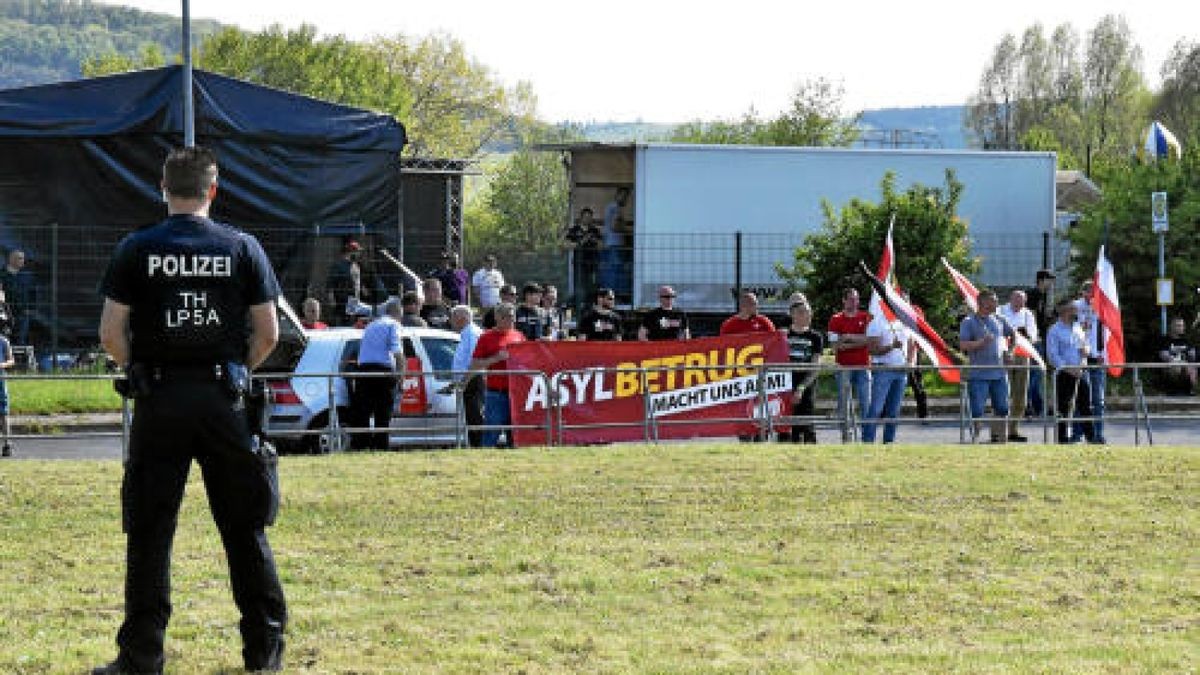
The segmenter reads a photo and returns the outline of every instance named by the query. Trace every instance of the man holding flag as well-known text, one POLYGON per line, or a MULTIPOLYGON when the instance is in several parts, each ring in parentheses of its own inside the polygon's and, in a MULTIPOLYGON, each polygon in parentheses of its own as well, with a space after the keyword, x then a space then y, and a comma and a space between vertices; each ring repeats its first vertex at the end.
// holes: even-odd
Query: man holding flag
POLYGON ((1081 299, 1076 303, 1079 310, 1080 321, 1092 352, 1088 359, 1087 381, 1090 389, 1092 411, 1094 418, 1094 442, 1101 444, 1108 443, 1103 432, 1104 400, 1107 375, 1120 376, 1125 360, 1125 352, 1120 310, 1114 270, 1106 254, 1106 246, 1102 245, 1099 250, 1096 270, 1092 279, 1082 284, 1081 299))
POLYGON ((987 401, 990 397, 997 420, 992 423, 991 442, 1000 443, 1005 441, 1006 419, 1009 414, 1009 384, 1003 364, 1006 358, 1011 356, 1011 345, 1015 344, 1016 334, 1007 321, 996 315, 998 299, 994 291, 986 290, 979 291, 977 298, 978 310, 964 320, 960 329, 960 348, 968 355, 971 366, 987 366, 982 368, 973 368, 968 373, 968 394, 971 416, 975 423, 974 432, 975 438, 979 435, 987 401))

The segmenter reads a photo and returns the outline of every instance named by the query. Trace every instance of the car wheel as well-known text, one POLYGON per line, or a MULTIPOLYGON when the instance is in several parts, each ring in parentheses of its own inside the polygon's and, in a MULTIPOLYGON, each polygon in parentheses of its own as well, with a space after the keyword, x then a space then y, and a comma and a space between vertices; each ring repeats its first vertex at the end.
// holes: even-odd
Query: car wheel
POLYGON ((348 409, 338 408, 338 419, 340 423, 339 428, 331 432, 328 429, 328 413, 322 413, 313 419, 308 427, 309 431, 319 431, 323 433, 306 435, 303 440, 308 454, 328 454, 336 452, 344 452, 350 450, 351 435, 340 428, 346 424, 345 419, 349 413, 348 409))

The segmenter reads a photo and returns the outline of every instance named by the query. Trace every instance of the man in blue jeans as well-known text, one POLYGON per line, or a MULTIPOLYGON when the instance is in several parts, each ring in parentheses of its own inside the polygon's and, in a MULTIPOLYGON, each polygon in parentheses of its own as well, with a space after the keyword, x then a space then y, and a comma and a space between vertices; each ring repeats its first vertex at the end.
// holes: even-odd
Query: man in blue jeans
MULTIPOLYGON (((1080 296, 1075 302, 1079 324, 1085 334, 1089 351, 1086 360, 1087 367, 1084 382, 1089 388, 1094 434, 1091 442, 1098 444, 1107 444, 1104 433, 1105 397, 1107 370, 1107 357, 1105 349, 1107 334, 1107 330, 1101 323, 1092 301, 1094 290, 1092 280, 1087 280, 1081 285, 1080 296)), ((1086 436, 1082 423, 1076 423, 1074 438, 1086 436)))
MULTIPOLYGON (((857 289, 848 288, 843 291, 843 309, 830 319, 827 330, 828 341, 834 353, 837 365, 841 367, 837 371, 838 394, 837 414, 839 418, 848 419, 848 406, 851 395, 855 398, 858 406, 857 412, 860 417, 868 412, 871 381, 871 374, 869 370, 870 356, 866 331, 872 320, 871 314, 859 309, 860 298, 857 289)), ((849 442, 852 430, 843 423, 842 442, 849 442)))
POLYGON ((971 416, 974 423, 973 438, 978 439, 987 401, 989 397, 997 419, 993 421, 991 431, 991 443, 1001 443, 1005 441, 1007 425, 1006 420, 1009 413, 1009 388, 1007 376, 1003 366, 1005 358, 1010 358, 1015 340, 1015 332, 1009 323, 997 315, 998 299, 994 291, 984 289, 978 293, 976 312, 965 319, 960 328, 960 349, 968 355, 970 365, 984 367, 969 369, 967 375, 968 396, 971 416))
MULTIPOLYGON (((525 341, 525 336, 515 328, 515 307, 509 303, 502 303, 494 307, 495 327, 484 332, 479 338, 472 356, 470 367, 472 371, 490 370, 502 371, 507 369, 508 345, 525 341)), ((488 374, 485 379, 484 422, 489 428, 482 433, 482 442, 485 447, 497 447, 502 430, 507 433, 509 447, 514 445, 511 430, 504 428, 511 424, 511 417, 509 397, 509 376, 505 374, 488 374)))
MULTIPOLYGON (((886 420, 895 420, 899 415, 908 376, 907 365, 913 351, 913 343, 907 329, 897 320, 888 321, 886 317, 880 316, 873 320, 867 330, 868 346, 872 359, 871 396, 862 431, 862 441, 869 444, 874 442, 877 423, 886 420)), ((884 423, 883 443, 888 444, 895 442, 897 424, 893 421, 884 423)))

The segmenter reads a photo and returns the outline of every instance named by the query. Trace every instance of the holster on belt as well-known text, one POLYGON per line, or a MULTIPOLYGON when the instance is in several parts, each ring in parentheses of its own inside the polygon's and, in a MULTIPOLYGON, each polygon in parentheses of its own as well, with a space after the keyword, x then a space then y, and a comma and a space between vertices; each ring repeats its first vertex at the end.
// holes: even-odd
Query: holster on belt
POLYGON ((134 362, 125 369, 124 377, 114 380, 113 386, 116 392, 125 399, 139 399, 149 397, 153 390, 153 375, 152 370, 147 364, 134 362))

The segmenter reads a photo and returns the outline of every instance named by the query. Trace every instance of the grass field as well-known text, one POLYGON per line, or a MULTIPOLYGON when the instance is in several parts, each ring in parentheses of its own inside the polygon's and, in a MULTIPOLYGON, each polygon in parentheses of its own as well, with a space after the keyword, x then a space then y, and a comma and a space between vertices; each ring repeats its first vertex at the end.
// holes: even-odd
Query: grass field
POLYGON ((11 380, 7 382, 12 414, 42 414, 107 412, 120 410, 121 400, 114 390, 111 381, 101 380, 11 380))
MULTIPOLYGON (((285 504, 272 536, 292 611, 287 662, 292 672, 929 672, 1197 672, 1200 658, 1200 448, 1126 449, 943 446, 898 448, 743 446, 733 445, 638 446, 502 452, 395 453, 286 458, 281 465, 285 504)), ((18 462, 0 463, 0 673, 78 672, 113 656, 112 638, 121 616, 122 545, 117 507, 120 466, 114 462, 18 462)), ((168 638, 169 673, 207 673, 234 670, 240 663, 236 621, 217 535, 207 516, 200 483, 191 484, 177 535, 174 577, 175 614, 168 638)))

